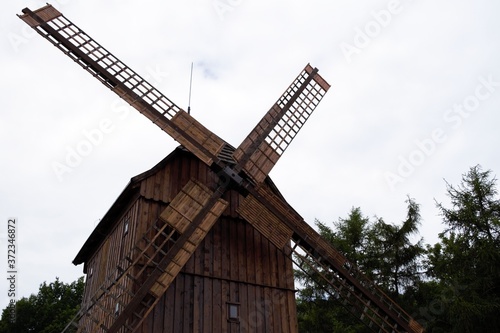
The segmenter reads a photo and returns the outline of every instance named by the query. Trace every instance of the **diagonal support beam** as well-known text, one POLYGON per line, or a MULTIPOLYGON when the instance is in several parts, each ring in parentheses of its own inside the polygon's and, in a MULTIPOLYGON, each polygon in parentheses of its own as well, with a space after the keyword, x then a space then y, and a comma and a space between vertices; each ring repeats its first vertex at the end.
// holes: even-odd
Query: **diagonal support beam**
POLYGON ((309 258, 319 264, 330 273, 331 279, 324 278, 324 281, 336 289, 346 302, 362 311, 367 307, 371 312, 367 319, 371 324, 379 327, 382 332, 396 332, 423 333, 423 328, 398 305, 384 293, 338 251, 325 240, 309 225, 303 219, 299 214, 284 201, 265 186, 261 184, 255 187, 251 186, 245 187, 249 194, 242 205, 241 214, 246 217, 250 216, 248 222, 255 226, 264 236, 277 245, 283 244, 283 237, 291 233, 291 240, 305 252, 309 258), (269 229, 264 220, 247 213, 248 207, 253 211, 261 210, 264 214, 272 215, 269 219, 284 226, 275 227, 276 233, 269 229), (338 289, 340 285, 343 289, 338 289))
POLYGON ((180 237, 161 260, 139 289, 133 298, 119 315, 107 332, 112 333, 118 332, 123 326, 130 327, 132 332, 139 326, 158 302, 199 245, 225 209, 228 203, 220 198, 226 187, 219 188, 213 192, 199 182, 190 181, 176 197, 160 216, 176 229, 182 232, 180 237))

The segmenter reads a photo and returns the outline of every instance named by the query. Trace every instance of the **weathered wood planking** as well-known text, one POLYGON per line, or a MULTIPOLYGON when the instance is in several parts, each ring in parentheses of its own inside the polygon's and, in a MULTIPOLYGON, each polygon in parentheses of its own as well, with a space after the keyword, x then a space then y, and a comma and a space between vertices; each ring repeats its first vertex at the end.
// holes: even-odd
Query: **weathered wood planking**
MULTIPOLYGON (((138 214, 140 205, 140 201, 134 201, 126 210, 126 212, 118 217, 119 221, 112 230, 109 235, 101 245, 93 258, 86 263, 87 278, 84 295, 84 304, 89 302, 93 298, 102 294, 101 288, 109 285, 109 272, 115 272, 116 268, 124 253, 131 251, 133 241, 135 236, 135 229, 133 225, 133 221, 137 222, 139 218, 138 214), (123 227, 126 220, 129 224, 129 228, 127 233, 125 233, 123 227)), ((107 308, 115 307, 109 301, 105 303, 107 308)), ((124 285, 130 287, 129 282, 125 282, 124 285)))
MULTIPOLYGON (((181 210, 186 205, 181 198, 179 205, 175 201, 180 190, 192 178, 208 176, 203 183, 211 189, 216 176, 199 166, 203 163, 210 165, 224 147, 225 143, 177 107, 173 104, 165 104, 168 100, 147 84, 139 85, 142 95, 129 87, 141 78, 131 71, 133 80, 114 80, 115 73, 107 70, 118 63, 119 72, 129 69, 107 53, 85 52, 80 48, 92 39, 83 38, 83 44, 73 45, 68 37, 67 43, 52 31, 52 42, 67 54, 75 54, 83 68, 87 70, 189 149, 199 160, 194 161, 186 158, 172 159, 172 169, 164 173, 160 172, 164 165, 135 181, 126 190, 129 195, 120 197, 86 244, 82 255, 76 261, 82 260, 94 274, 90 274, 86 302, 101 296, 99 306, 93 307, 97 314, 91 324, 90 331, 105 331, 107 326, 120 326, 129 312, 125 311, 118 315, 121 320, 115 321, 115 317, 131 298, 134 291, 140 288, 142 280, 153 281, 157 256, 171 245, 162 242, 173 241, 174 230, 164 225, 156 225, 162 212, 169 203, 180 216, 191 215, 181 210), (142 195, 132 203, 128 202, 131 192, 135 193, 138 184, 142 195), (164 228, 170 230, 169 236, 163 236, 149 226, 158 226, 161 234, 164 228), (130 271, 139 272, 144 275, 130 277, 130 271), (131 253, 140 253, 141 257, 127 256, 131 253), (131 267, 123 266, 125 261, 132 262, 131 267), (142 256, 151 250, 152 257, 142 256), (106 61, 109 67, 101 67, 101 63, 106 61)), ((188 221, 197 228, 186 228, 186 221, 174 218, 172 224, 182 232, 181 239, 188 238, 179 251, 174 244, 175 255, 163 273, 149 291, 159 297, 160 308, 151 308, 146 311, 147 320, 140 323, 144 332, 158 331, 193 332, 195 319, 194 304, 205 293, 210 296, 206 306, 212 306, 207 312, 202 304, 199 312, 210 318, 210 325, 204 325, 204 330, 212 332, 247 331, 284 332, 287 325, 281 322, 289 312, 282 306, 281 298, 294 296, 293 283, 289 284, 289 280, 280 278, 276 264, 280 269, 289 257, 271 241, 254 230, 253 237, 246 230, 253 227, 239 218, 236 210, 241 198, 238 194, 231 192, 225 195, 231 200, 225 201, 219 200, 213 206, 210 213, 201 220, 189 217, 188 221), (210 267, 205 267, 197 276, 195 265, 189 262, 197 258, 196 252, 202 249, 211 252, 210 267), (227 304, 242 304, 249 311, 241 312, 238 319, 228 320, 227 304), (212 242, 210 247, 197 245, 204 242, 213 224, 217 223, 221 226, 217 230, 218 236, 210 238, 212 242), (244 261, 241 250, 247 242, 252 243, 253 249, 260 255, 250 256, 244 261), (199 290, 200 297, 194 297, 194 282, 197 277, 203 280, 203 288, 199 290), (173 303, 172 318, 161 315, 169 313, 169 306, 173 303), (259 273, 253 284, 249 277, 253 273, 259 273), (175 292, 169 294, 169 284, 175 292), (280 263, 281 254, 285 260, 280 263)), ((275 163, 274 148, 259 139, 259 147, 248 156, 247 172, 261 182, 275 163)), ((56 19, 60 13, 47 6, 37 11, 40 21, 56 19)), ((82 38, 84 32, 68 23, 65 28, 82 38)), ((22 16, 27 23, 34 26, 40 23, 22 16)), ((162 217, 167 221, 176 214, 172 212, 162 217)), ((100 52, 106 51, 96 44, 100 52)), ((198 194, 190 194, 191 199, 198 194)))
MULTIPOLYGON (((238 325, 242 332, 274 332, 271 330, 277 329, 281 332, 297 332, 295 320, 289 313, 295 311, 295 304, 293 286, 293 280, 286 278, 281 279, 279 275, 270 274, 269 267, 272 260, 281 253, 268 241, 258 233, 245 233, 245 239, 234 239, 230 238, 215 256, 213 247, 201 244, 197 251, 197 255, 207 255, 213 259, 206 262, 212 265, 216 262, 224 262, 225 253, 238 248, 241 242, 247 243, 246 235, 250 235, 251 239, 256 239, 257 246, 261 251, 261 258, 254 258, 245 264, 253 270, 258 270, 269 277, 262 279, 267 281, 270 286, 250 284, 246 281, 231 281, 232 274, 230 270, 219 270, 219 276, 208 275, 200 276, 193 272, 186 271, 188 264, 176 279, 177 283, 170 288, 181 288, 176 291, 173 298, 168 299, 170 292, 163 297, 173 303, 181 302, 186 308, 175 313, 169 312, 169 318, 165 322, 166 327, 178 329, 182 332, 191 332, 186 330, 185 324, 179 324, 189 322, 185 316, 195 313, 195 306, 198 310, 203 319, 198 321, 202 324, 201 332, 222 332, 226 329, 235 329, 238 325), (240 302, 241 317, 239 324, 232 323, 228 324, 226 316, 226 302, 240 302), (190 303, 186 303, 186 293, 190 293, 193 287, 186 285, 186 275, 203 280, 202 289, 193 288, 196 295, 190 298, 190 303), (224 289, 228 283, 230 289, 224 289), (276 290, 272 285, 279 286, 276 290), (274 253, 268 249, 274 248, 274 253), (179 279, 185 279, 182 283, 179 279), (173 323, 169 327, 168 322, 173 323), (202 302, 197 304, 196 300, 202 302), (207 249, 210 253, 206 253, 207 249)), ((221 237, 227 234, 227 229, 236 224, 245 229, 253 230, 252 226, 243 221, 235 222, 230 219, 222 218, 218 224, 211 230, 210 234, 218 233, 221 237)), ((284 276, 292 274, 290 259, 282 255, 282 260, 276 260, 278 266, 275 272, 282 272, 284 276), (286 272, 288 266, 290 271, 286 272)), ((237 256, 233 256, 227 264, 229 267, 233 266, 242 265, 237 256)), ((211 238, 208 234, 203 243, 212 244, 211 238)), ((150 315, 147 320, 154 322, 156 317, 150 315)), ((204 267, 203 271, 213 271, 204 267)), ((189 320, 197 321, 196 316, 189 320)), ((196 260, 195 254, 190 260, 196 260)))
MULTIPOLYGON (((235 191, 229 191, 222 198, 228 202, 228 206, 194 252, 142 324, 139 332, 151 333, 162 332, 245 332, 297 333, 293 272, 288 243, 284 243, 284 249, 279 249, 250 224, 239 217, 237 209, 245 199, 235 191), (239 303, 240 321, 228 322, 227 303, 239 303)), ((114 227, 86 262, 87 271, 93 266, 94 275, 88 279, 85 294, 86 300, 98 289, 97 284, 91 284, 100 271, 105 276, 114 273, 117 263, 141 238, 151 225, 174 200, 184 186, 193 178, 210 189, 216 185, 216 177, 204 163, 182 150, 177 150, 172 158, 167 158, 138 180, 137 186, 140 194, 136 201, 123 208, 123 212, 117 215, 114 227), (122 235, 125 220, 130 218, 128 235, 122 235)), ((113 309, 115 304, 108 300, 106 307, 113 309)), ((132 291, 139 286, 130 286, 132 291)))
POLYGON ((201 159, 205 164, 210 165, 213 161, 212 157, 218 155, 222 149, 225 143, 223 140, 214 134, 186 112, 181 110, 172 118, 172 122, 179 128, 191 137, 194 138, 197 143, 205 148, 212 156, 210 156, 198 148, 198 146, 185 139, 184 137, 176 133, 169 133, 175 139, 201 159))
POLYGON ((258 183, 263 181, 314 110, 330 86, 317 72, 317 71, 308 64, 261 120, 235 151, 234 158, 246 172, 250 176, 258 183))
POLYGON ((258 183, 263 182, 269 173, 277 162, 280 156, 266 141, 262 141, 258 147, 255 151, 248 159, 245 163, 243 167, 246 173, 254 179, 258 183))
MULTIPOLYGON (((210 198, 213 194, 213 192, 205 186, 197 182, 190 180, 163 212, 160 214, 160 218, 168 223, 180 233, 184 233, 186 229, 207 203, 210 198)), ((224 203, 224 208, 228 204, 224 203)))
POLYGON ((325 254, 332 258, 339 266, 343 266, 347 260, 342 254, 335 249, 325 240, 310 226, 304 221, 302 217, 295 212, 292 208, 287 205, 267 187, 263 186, 258 186, 257 189, 260 195, 270 202, 276 209, 292 223, 294 228, 302 235, 307 238, 309 242, 316 245, 325 251, 325 254))
POLYGON ((261 141, 266 134, 266 129, 273 126, 276 122, 275 118, 277 118, 281 108, 275 103, 271 108, 264 116, 261 120, 249 134, 236 150, 233 156, 238 163, 249 156, 245 156, 245 154, 252 153, 252 147, 257 147, 260 145, 261 141))
MULTIPOLYGON (((150 290, 150 292, 158 297, 161 297, 178 273, 184 266, 198 247, 226 207, 228 203, 219 198, 215 203, 199 224, 193 231, 189 237, 187 242, 183 244, 182 248, 167 267, 165 273, 160 276, 157 281, 150 290)), ((189 187, 190 191, 189 196, 193 198, 199 197, 203 197, 208 193, 200 190, 199 186, 189 187)), ((198 206, 193 218, 205 207, 203 206, 198 206)), ((182 233, 186 232, 187 225, 182 232, 182 233)), ((209 200, 207 198, 202 200, 209 200)), ((188 183, 190 186, 192 183, 188 183)))
MULTIPOLYGON (((55 18, 61 16, 62 14, 53 7, 51 5, 47 5, 34 11, 44 22, 47 22, 54 19, 55 18)), ((32 27, 35 27, 40 25, 40 23, 27 14, 23 14, 22 16, 21 14, 21 19, 25 21, 26 23, 32 27)))
POLYGON ((275 244, 278 248, 283 249, 285 245, 289 242, 293 233, 291 229, 281 222, 279 218, 263 205, 252 195, 248 195, 240 204, 237 210, 241 215, 244 218, 248 221, 258 230, 275 244))
POLYGON ((88 320, 87 327, 97 327, 101 324, 108 327, 111 325, 113 316, 108 315, 114 313, 118 302, 125 305, 129 300, 129 294, 122 292, 125 290, 129 290, 133 292, 134 288, 128 274, 121 277, 117 282, 113 282, 120 274, 121 271, 117 270, 118 263, 122 269, 128 268, 123 264, 125 255, 131 251, 134 241, 136 231, 135 224, 139 223, 142 217, 138 214, 140 206, 144 212, 154 211, 154 215, 158 215, 158 207, 152 207, 150 203, 138 199, 134 203, 123 216, 119 219, 121 223, 117 224, 110 234, 105 240, 96 255, 89 262, 92 267, 96 267, 95 263, 99 263, 99 269, 102 271, 95 275, 88 277, 86 286, 84 306, 86 301, 99 300, 97 305, 93 306, 89 314, 93 318, 102 318, 96 326, 93 321, 88 320), (115 298, 101 298, 103 290, 102 288, 106 288, 115 298), (129 223, 128 230, 124 229, 125 223, 129 223), (105 279, 100 279, 101 276, 106 276, 105 279))
MULTIPOLYGON (((210 188, 215 188, 218 180, 216 175, 203 163, 198 160, 193 159, 192 155, 179 149, 177 158, 163 161, 156 167, 160 167, 156 173, 152 174, 140 183, 140 193, 143 197, 157 201, 161 201, 169 204, 177 194, 188 181, 193 177, 210 188), (163 182, 158 191, 155 191, 155 183, 163 182)), ((223 198, 230 203, 224 214, 234 217, 240 216, 236 211, 241 196, 232 190, 230 193, 226 193, 223 198)))

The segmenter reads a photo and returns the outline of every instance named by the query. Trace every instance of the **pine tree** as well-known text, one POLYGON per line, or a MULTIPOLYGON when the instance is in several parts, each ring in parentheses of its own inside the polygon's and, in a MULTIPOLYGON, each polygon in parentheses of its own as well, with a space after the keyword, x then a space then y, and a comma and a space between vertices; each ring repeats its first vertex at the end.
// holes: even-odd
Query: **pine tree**
POLYGON ((500 201, 497 197, 496 179, 492 177, 491 171, 482 171, 480 166, 474 166, 462 178, 461 184, 457 187, 447 184, 447 193, 451 200, 451 209, 440 203, 437 204, 446 226, 445 230, 439 236, 441 242, 429 248, 429 274, 439 281, 441 289, 448 292, 440 294, 445 308, 438 319, 449 324, 451 332, 500 332, 500 326, 500 267, 500 201))

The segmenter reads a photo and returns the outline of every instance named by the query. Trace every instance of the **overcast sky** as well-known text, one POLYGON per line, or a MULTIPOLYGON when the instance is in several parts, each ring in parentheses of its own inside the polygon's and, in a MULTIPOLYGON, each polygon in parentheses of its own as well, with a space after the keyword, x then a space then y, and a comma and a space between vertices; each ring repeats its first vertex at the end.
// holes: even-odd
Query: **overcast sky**
MULTIPOLYGON (((360 207, 366 217, 380 216, 388 223, 402 223, 408 195, 420 204, 423 222, 420 231, 427 243, 434 243, 443 227, 434 200, 447 204, 446 183, 459 184, 462 174, 477 163, 497 175, 500 169, 500 158, 497 153, 500 100, 500 16, 500 4, 494 0, 460 1, 401 0, 341 1, 186 0, 182 1, 81 1, 55 0, 50 2, 74 23, 182 107, 187 109, 190 67, 194 63, 191 115, 236 147, 308 62, 333 86, 270 175, 286 198, 310 224, 318 219, 328 224, 346 216, 352 207, 360 207)), ((0 178, 0 216, 5 221, 0 232, 0 268, 6 273, 6 218, 18 217, 18 291, 22 297, 37 292, 39 284, 59 277, 68 283, 82 275, 83 266, 75 267, 71 262, 95 226, 132 177, 152 167, 177 146, 175 141, 131 108, 16 17, 25 6, 33 10, 45 5, 45 1, 10 1, 3 4, 1 14, 1 66, 0 178)), ((6 279, 0 279, 0 307, 8 302, 6 279)))

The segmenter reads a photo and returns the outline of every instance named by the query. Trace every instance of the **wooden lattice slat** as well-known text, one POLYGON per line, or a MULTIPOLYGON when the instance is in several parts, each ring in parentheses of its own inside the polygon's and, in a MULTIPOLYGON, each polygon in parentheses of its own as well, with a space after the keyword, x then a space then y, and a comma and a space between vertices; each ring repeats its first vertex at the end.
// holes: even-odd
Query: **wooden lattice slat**
POLYGON ((256 126, 234 153, 234 158, 242 169, 257 182, 262 182, 292 141, 314 110, 328 90, 330 85, 308 64, 256 126))
MULTIPOLYGON (((206 130, 195 132, 202 137, 196 136, 194 131, 185 125, 185 120, 190 118, 182 115, 178 124, 173 123, 172 118, 183 110, 143 78, 108 51, 50 5, 48 5, 38 10, 32 11, 26 8, 20 18, 28 24, 38 33, 50 42, 102 83, 140 112, 181 144, 190 149, 196 156, 209 165, 217 158, 217 154, 222 148, 222 140, 206 130)), ((196 129, 202 129, 199 125, 196 129)))
POLYGON ((248 195, 240 204, 237 210, 240 215, 257 229, 262 234, 280 249, 283 249, 289 242, 293 233, 291 229, 281 222, 277 216, 264 206, 252 195, 248 195))
POLYGON ((250 191, 252 196, 260 202, 252 204, 256 207, 261 206, 261 210, 266 210, 275 215, 274 220, 278 220, 285 224, 293 234, 291 238, 295 244, 294 249, 301 249, 301 252, 295 252, 299 257, 305 255, 305 262, 313 262, 322 269, 318 273, 323 282, 334 288, 343 301, 357 309, 354 313, 368 325, 374 325, 380 328, 381 332, 402 332, 423 333, 423 328, 414 320, 398 305, 351 263, 343 255, 324 239, 296 212, 284 201, 266 186, 260 185, 250 191))

